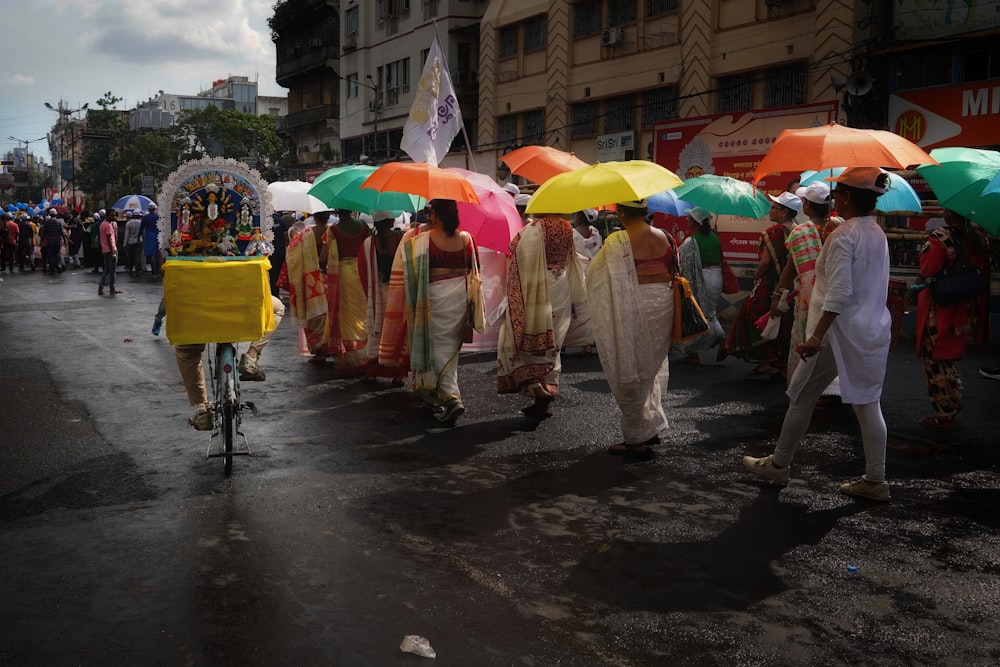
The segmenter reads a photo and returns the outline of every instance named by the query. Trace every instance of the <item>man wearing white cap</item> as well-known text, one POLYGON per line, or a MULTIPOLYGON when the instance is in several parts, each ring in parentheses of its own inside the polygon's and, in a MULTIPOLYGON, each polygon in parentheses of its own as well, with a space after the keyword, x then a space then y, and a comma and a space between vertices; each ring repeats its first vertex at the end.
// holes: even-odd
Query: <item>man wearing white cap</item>
POLYGON ((743 465, 753 473, 780 483, 789 482, 789 467, 800 442, 808 429, 815 404, 832 379, 839 375, 843 401, 852 405, 859 423, 866 462, 865 474, 859 479, 839 486, 842 493, 882 502, 890 500, 890 490, 885 478, 886 427, 880 403, 891 336, 891 317, 886 305, 889 271, 889 253, 885 235, 872 215, 878 196, 888 190, 888 174, 877 167, 848 168, 838 177, 825 179, 839 183, 834 191, 835 208, 847 219, 827 238, 816 264, 816 278, 808 315, 808 338, 797 349, 802 361, 796 369, 787 391, 790 401, 777 445, 772 455, 759 458, 744 456, 743 465))
POLYGON ((598 220, 598 212, 594 209, 590 208, 575 213, 573 221, 575 251, 589 259, 594 257, 603 245, 603 241, 599 231, 592 225, 598 220))
POLYGON ((807 186, 799 187, 796 193, 802 201, 802 213, 806 216, 806 220, 795 225, 786 238, 786 246, 790 261, 787 262, 772 296, 770 313, 772 317, 780 317, 783 313, 779 303, 783 289, 795 294, 790 344, 791 351, 787 358, 788 368, 787 373, 790 380, 800 358, 793 350, 806 339, 807 315, 815 277, 815 266, 822 247, 821 231, 829 211, 830 187, 824 183, 817 181, 807 186))
POLYGON ((520 189, 515 183, 509 182, 503 186, 503 190, 510 194, 513 198, 520 194, 520 189))

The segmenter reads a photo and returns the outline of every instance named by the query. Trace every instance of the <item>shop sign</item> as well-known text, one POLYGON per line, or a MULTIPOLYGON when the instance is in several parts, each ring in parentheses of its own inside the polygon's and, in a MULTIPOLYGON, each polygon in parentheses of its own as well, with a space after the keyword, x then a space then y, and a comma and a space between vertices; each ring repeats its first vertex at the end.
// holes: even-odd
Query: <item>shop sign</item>
POLYGON ((888 112, 889 126, 892 131, 914 142, 926 150, 943 146, 991 146, 1000 144, 1000 80, 897 93, 890 96, 888 112))

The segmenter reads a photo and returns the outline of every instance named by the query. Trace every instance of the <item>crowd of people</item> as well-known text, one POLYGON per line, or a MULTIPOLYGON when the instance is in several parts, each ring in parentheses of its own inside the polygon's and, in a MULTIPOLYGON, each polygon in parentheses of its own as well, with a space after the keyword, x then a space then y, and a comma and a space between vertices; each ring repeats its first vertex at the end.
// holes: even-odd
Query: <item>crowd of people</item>
POLYGON ((93 273, 102 273, 102 282, 98 293, 103 296, 105 283, 109 286, 108 296, 121 293, 114 285, 114 275, 121 264, 133 278, 148 273, 151 279, 159 279, 160 251, 158 237, 158 217, 155 204, 150 204, 148 211, 110 212, 102 208, 92 215, 85 211, 72 211, 63 207, 53 208, 37 213, 4 211, 0 220, 0 272, 30 272, 39 270, 46 275, 59 275, 69 268, 91 268, 93 273))
MULTIPOLYGON (((548 418, 559 395, 561 357, 579 312, 588 312, 585 338, 593 343, 620 413, 621 440, 606 451, 633 463, 651 460, 669 425, 661 402, 669 380, 669 351, 680 351, 680 362, 699 363, 699 352, 718 347, 717 358, 733 355, 752 365, 746 377, 783 377, 790 402, 776 449, 770 456, 744 458, 746 469, 771 481, 788 482, 790 465, 815 408, 830 394, 853 407, 861 430, 866 459, 864 475, 840 488, 845 493, 883 502, 891 497, 885 475, 886 426, 879 406, 890 342, 891 316, 886 306, 890 260, 885 234, 873 215, 877 197, 886 191, 886 173, 878 168, 853 168, 828 183, 816 182, 772 197, 771 223, 758 237, 758 262, 751 288, 727 336, 715 313, 723 287, 723 258, 711 211, 690 210, 688 234, 678 249, 672 236, 652 225, 645 200, 616 202, 618 230, 604 237, 594 228, 598 212, 587 208, 573 215, 523 214, 528 196, 511 192, 526 224, 510 244, 502 306, 490 316, 499 326, 497 345, 497 391, 526 396, 525 416, 540 421, 548 418), (707 318, 708 330, 700 337, 673 344, 674 278, 687 276, 707 318), (766 335, 760 322, 775 319, 766 335)), ((476 239, 461 230, 455 201, 432 200, 405 232, 394 226, 391 212, 373 212, 373 227, 360 223, 350 211, 314 214, 312 225, 291 219, 280 285, 289 291, 292 320, 302 329, 312 362, 332 359, 337 376, 386 378, 399 387, 405 377, 439 422, 452 423, 465 412, 457 373, 459 350, 486 326, 476 239)), ((985 341, 988 323, 986 298, 973 298, 947 309, 934 305, 928 292, 920 293, 918 354, 924 359, 933 416, 920 422, 927 428, 954 429, 962 392, 956 363, 970 340, 985 341)), ((921 257, 921 278, 930 278, 955 258, 948 250, 960 242, 968 258, 989 271, 986 239, 965 219, 947 211, 943 230, 929 235, 921 257)))
MULTIPOLYGON (((598 212, 587 208, 572 215, 523 213, 529 196, 509 191, 525 224, 510 244, 501 305, 488 316, 497 326, 497 391, 529 398, 521 413, 537 422, 549 418, 559 395, 562 355, 570 340, 595 347, 620 415, 621 442, 609 444, 607 452, 631 463, 651 460, 669 428, 662 400, 668 384, 672 349, 681 363, 700 364, 700 353, 717 347, 716 360, 732 355, 751 365, 746 378, 783 378, 790 401, 774 453, 742 460, 748 471, 779 484, 790 481, 789 468, 814 412, 831 395, 851 406, 859 423, 866 462, 863 476, 840 487, 844 493, 883 502, 891 498, 885 472, 886 427, 880 403, 891 336, 891 317, 888 309, 889 255, 886 236, 873 214, 878 197, 887 191, 887 173, 877 167, 859 168, 771 197, 770 224, 757 238, 758 261, 749 290, 727 334, 716 316, 727 270, 711 212, 696 207, 687 214, 688 229, 681 244, 653 224, 645 200, 616 202, 617 229, 603 237, 596 227, 598 212), (701 336, 674 341, 675 280, 679 275, 687 278, 706 318, 707 329, 701 336)), ((335 376, 410 386, 438 422, 452 425, 465 411, 458 370, 461 347, 488 326, 477 241, 461 228, 456 201, 435 198, 402 230, 391 211, 374 211, 370 225, 348 210, 315 212, 308 221, 294 211, 276 213, 270 283, 277 324, 285 313, 283 292, 304 353, 314 363, 332 362, 335 376)), ((103 210, 91 217, 50 212, 41 219, 3 214, 3 268, 60 273, 67 262, 103 271, 97 293, 114 295, 120 246, 124 248, 124 266, 131 276, 160 277, 157 213, 154 206, 121 225, 103 210)), ((963 389, 958 363, 969 344, 989 341, 989 294, 940 306, 928 289, 914 289, 917 311, 917 354, 923 361, 932 415, 919 422, 928 429, 955 430, 963 389)), ((929 233, 921 251, 917 288, 930 284, 946 268, 964 260, 990 274, 989 243, 982 231, 954 211, 945 211, 943 225, 929 233)), ((197 412, 189 421, 197 429, 212 429, 198 346, 178 346, 177 359, 187 393, 197 412)), ((264 380, 258 360, 273 331, 240 357, 241 379, 264 380)), ((158 336, 165 315, 162 302, 152 332, 158 336)))

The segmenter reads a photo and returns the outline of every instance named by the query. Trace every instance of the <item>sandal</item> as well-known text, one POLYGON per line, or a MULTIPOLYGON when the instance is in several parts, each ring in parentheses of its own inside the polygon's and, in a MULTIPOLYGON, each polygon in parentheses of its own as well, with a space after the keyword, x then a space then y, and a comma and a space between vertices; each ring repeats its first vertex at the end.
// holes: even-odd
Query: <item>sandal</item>
POLYGON ((608 447, 607 452, 608 454, 618 456, 627 456, 629 452, 636 451, 640 451, 641 452, 656 445, 662 444, 659 436, 654 436, 641 444, 645 448, 642 450, 637 450, 623 442, 608 447))
POLYGON ((959 427, 959 423, 952 417, 944 417, 935 415, 919 420, 918 424, 923 427, 932 429, 943 430, 954 430, 959 427))

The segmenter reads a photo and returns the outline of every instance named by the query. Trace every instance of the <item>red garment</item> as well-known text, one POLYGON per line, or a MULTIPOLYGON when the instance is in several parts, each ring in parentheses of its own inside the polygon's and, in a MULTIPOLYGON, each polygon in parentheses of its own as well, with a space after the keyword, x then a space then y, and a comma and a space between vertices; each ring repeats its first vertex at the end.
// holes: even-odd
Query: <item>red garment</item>
POLYGON ((6 222, 7 242, 10 244, 15 246, 18 244, 19 228, 18 224, 14 220, 9 220, 6 222))
MULTIPOLYGON (((917 333, 916 347, 918 356, 925 356, 923 337, 927 334, 929 326, 936 330, 936 340, 930 357, 935 360, 957 360, 964 357, 969 341, 980 342, 988 339, 988 296, 979 297, 944 306, 934 303, 930 290, 926 289, 918 294, 917 333)), ((954 247, 951 241, 952 233, 958 238, 967 262, 979 267, 989 276, 989 256, 980 249, 988 248, 988 243, 981 233, 975 230, 969 230, 979 236, 979 243, 975 243, 964 234, 949 227, 941 227, 930 233, 920 255, 920 276, 931 279, 947 266, 953 266, 956 260, 954 247)))
POLYGON ((362 249, 364 240, 370 235, 366 227, 362 232, 356 236, 346 236, 340 230, 338 225, 333 225, 330 229, 337 242, 338 250, 338 256, 342 259, 358 256, 362 249))

